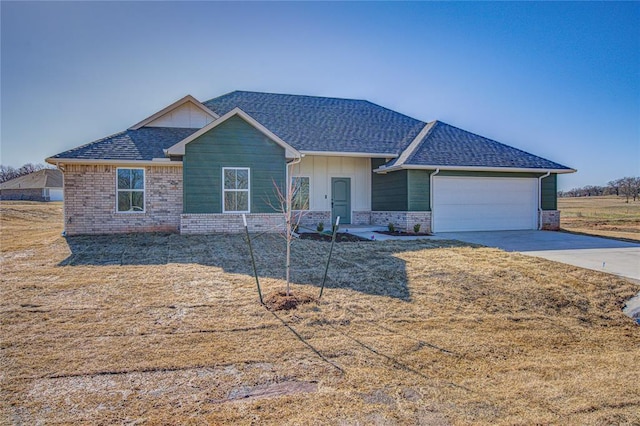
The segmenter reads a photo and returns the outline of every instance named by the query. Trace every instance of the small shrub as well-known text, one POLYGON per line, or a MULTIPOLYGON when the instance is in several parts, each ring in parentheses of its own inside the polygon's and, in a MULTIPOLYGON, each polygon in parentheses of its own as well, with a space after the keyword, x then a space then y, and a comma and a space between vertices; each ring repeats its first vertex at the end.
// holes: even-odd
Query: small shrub
POLYGON ((319 222, 316 229, 318 233, 319 233, 323 232, 324 228, 324 224, 323 222, 319 222))
POLYGON ((414 233, 418 233, 420 232, 421 224, 419 223, 415 223, 413 227, 414 233))
POLYGON ((390 222, 388 225, 388 228, 389 232, 395 232, 395 228, 394 224, 390 222))

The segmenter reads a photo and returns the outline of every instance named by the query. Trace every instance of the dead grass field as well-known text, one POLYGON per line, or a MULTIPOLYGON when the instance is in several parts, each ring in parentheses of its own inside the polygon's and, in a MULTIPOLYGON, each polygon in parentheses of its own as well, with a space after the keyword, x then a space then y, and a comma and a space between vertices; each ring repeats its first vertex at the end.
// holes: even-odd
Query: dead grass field
MULTIPOLYGON (((613 276, 502 251, 441 241, 371 242, 337 244, 323 299, 292 311, 272 313, 259 305, 245 245, 240 236, 184 236, 164 234, 61 238, 61 204, 1 203, 0 392, 0 423, 15 424, 509 424, 640 424, 640 328, 620 312, 624 301, 638 292, 638 286, 613 276)), ((301 240, 294 245, 294 291, 317 295, 328 244, 301 240)), ((254 241, 265 292, 283 289, 283 241, 266 235, 254 241)))
POLYGON ((592 197, 558 198, 558 207, 561 212, 561 228, 569 231, 595 235, 626 239, 640 242, 640 201, 626 203, 624 197, 607 196, 605 197, 592 197))

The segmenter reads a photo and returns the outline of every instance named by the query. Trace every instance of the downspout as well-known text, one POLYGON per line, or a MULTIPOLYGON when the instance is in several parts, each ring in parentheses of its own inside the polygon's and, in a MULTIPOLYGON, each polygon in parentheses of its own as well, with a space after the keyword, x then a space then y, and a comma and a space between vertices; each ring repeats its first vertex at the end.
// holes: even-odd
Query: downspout
POLYGON ((433 192, 434 194, 433 188, 434 190, 433 180, 434 176, 438 174, 440 172, 440 168, 438 168, 431 174, 430 175, 430 189, 429 187, 430 199, 431 219, 431 223, 430 230, 432 234, 434 231, 434 206, 433 199, 434 199, 433 192))
POLYGON ((538 230, 542 230, 542 212, 541 203, 542 199, 541 194, 542 179, 546 178, 546 177, 550 176, 551 172, 549 170, 547 173, 539 177, 538 178, 538 226, 538 230))

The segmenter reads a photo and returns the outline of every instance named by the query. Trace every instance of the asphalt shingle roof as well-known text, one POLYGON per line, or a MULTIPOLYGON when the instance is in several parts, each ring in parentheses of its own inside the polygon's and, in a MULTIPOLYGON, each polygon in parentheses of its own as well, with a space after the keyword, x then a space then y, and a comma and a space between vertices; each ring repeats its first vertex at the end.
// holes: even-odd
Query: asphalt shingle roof
POLYGON ((81 159, 122 160, 150 160, 164 157, 163 149, 167 149, 197 131, 199 129, 154 127, 143 127, 136 130, 130 129, 61 153, 50 158, 81 159))
POLYGON ((437 120, 431 129, 423 139, 418 147, 405 161, 405 165, 421 165, 483 167, 530 168, 551 169, 570 169, 565 166, 498 142, 458 128, 437 120))
MULTIPOLYGON (((298 151, 334 152, 348 152, 401 155, 426 125, 426 123, 364 100, 360 100, 240 91, 235 91, 202 103, 221 116, 238 107, 247 113, 298 151)), ((437 166, 563 169, 567 167, 436 120, 428 133, 404 162, 404 166, 437 166)), ((176 144, 192 134, 199 129, 155 127, 143 127, 136 130, 130 129, 56 155, 50 158, 98 160, 150 160, 164 157, 164 150, 176 144)), ((393 166, 400 159, 395 159, 386 165, 393 166)))
POLYGON ((239 91, 235 91, 202 103, 221 116, 236 107, 240 108, 297 150, 310 151, 357 152, 387 154, 400 152, 413 140, 424 126, 423 122, 364 100, 359 100, 239 91))
POLYGON ((62 171, 55 169, 44 169, 9 180, 0 184, 0 189, 29 189, 52 188, 62 188, 62 171))

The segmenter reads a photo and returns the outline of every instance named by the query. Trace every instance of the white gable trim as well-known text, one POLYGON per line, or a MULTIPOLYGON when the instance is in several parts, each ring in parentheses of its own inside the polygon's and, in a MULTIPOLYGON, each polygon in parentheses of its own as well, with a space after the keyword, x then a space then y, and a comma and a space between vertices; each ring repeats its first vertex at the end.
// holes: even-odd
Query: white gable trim
POLYGON ((218 126, 225 122, 230 118, 237 115, 266 136, 271 140, 285 149, 285 154, 286 158, 300 158, 302 154, 284 141, 241 109, 238 106, 221 117, 169 148, 165 152, 166 155, 185 155, 185 146, 192 141, 218 126))
POLYGON ((189 102, 193 104, 215 120, 215 119, 219 118, 219 115, 212 111, 203 104, 201 103, 191 95, 186 95, 186 96, 168 106, 143 120, 136 124, 130 127, 131 130, 136 130, 148 124, 170 112, 189 102))
POLYGON ((429 133, 434 126, 436 121, 428 122, 419 133, 409 145, 401 154, 396 162, 395 166, 403 166, 406 161, 416 150, 429 133))

